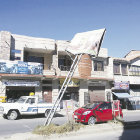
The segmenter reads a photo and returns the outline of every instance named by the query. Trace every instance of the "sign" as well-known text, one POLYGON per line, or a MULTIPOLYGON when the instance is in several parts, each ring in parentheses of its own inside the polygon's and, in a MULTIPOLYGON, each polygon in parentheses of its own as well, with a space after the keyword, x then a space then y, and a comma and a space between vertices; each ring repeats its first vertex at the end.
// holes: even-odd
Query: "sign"
POLYGON ((41 63, 26 62, 18 61, 19 62, 15 61, 5 61, 7 62, 0 61, 0 73, 15 74, 27 74, 42 75, 43 73, 43 67, 41 63))
POLYGON ((114 88, 117 89, 123 89, 128 90, 129 88, 129 82, 115 82, 114 84, 114 88))
POLYGON ((101 45, 106 29, 98 29, 100 30, 95 30, 81 33, 77 33, 71 41, 70 46, 68 46, 66 50, 71 53, 75 55, 78 54, 88 54, 96 56, 98 55, 101 45))
MULTIPOLYGON (((80 83, 80 81, 81 80, 72 78, 68 85, 68 87, 79 87, 80 83)), ((60 86, 62 86, 65 80, 63 77, 61 80, 60 78, 60 86)))
POLYGON ((29 87, 27 86, 32 87, 36 87, 40 86, 40 82, 38 81, 22 80, 4 80, 1 82, 7 86, 26 86, 29 87))

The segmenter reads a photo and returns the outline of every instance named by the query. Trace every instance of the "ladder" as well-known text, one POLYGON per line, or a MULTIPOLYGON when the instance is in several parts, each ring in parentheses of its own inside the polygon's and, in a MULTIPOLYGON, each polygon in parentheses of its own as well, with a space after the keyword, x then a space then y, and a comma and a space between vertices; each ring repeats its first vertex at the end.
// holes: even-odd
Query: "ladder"
POLYGON ((57 109, 64 94, 68 86, 69 82, 70 82, 73 75, 77 66, 80 61, 81 58, 83 54, 77 55, 79 54, 77 54, 74 59, 69 72, 68 73, 68 74, 65 79, 65 81, 64 81, 62 86, 58 94, 58 96, 54 104, 49 113, 47 117, 44 125, 47 125, 48 126, 51 122, 55 113, 57 109))

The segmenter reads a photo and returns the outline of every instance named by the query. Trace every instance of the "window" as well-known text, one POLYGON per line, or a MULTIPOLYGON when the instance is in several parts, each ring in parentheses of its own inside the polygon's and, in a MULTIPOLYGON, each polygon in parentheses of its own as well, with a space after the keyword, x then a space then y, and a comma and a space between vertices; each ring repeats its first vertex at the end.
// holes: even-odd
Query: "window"
POLYGON ((107 109, 112 109, 111 104, 112 103, 105 103, 101 104, 98 108, 101 108, 102 110, 107 109))
POLYGON ((11 53, 16 53, 21 54, 21 50, 17 50, 15 49, 16 50, 11 50, 11 53))
POLYGON ((71 66, 71 61, 69 57, 65 56, 59 56, 58 63, 58 67, 59 67, 61 71, 69 71, 71 66))
POLYGON ((113 65, 113 70, 114 74, 120 74, 120 65, 121 64, 115 63, 113 65))
POLYGON ((12 61, 17 60, 21 60, 21 57, 18 56, 17 58, 16 54, 21 54, 21 50, 12 49, 10 55, 10 60, 14 60, 12 61))
POLYGON ((94 71, 104 71, 104 68, 103 61, 94 61, 94 71))
POLYGON ((44 64, 44 58, 43 57, 33 56, 28 56, 27 58, 27 62, 35 62, 44 64))
POLYGON ((21 57, 18 57, 12 56, 11 55, 10 60, 21 60, 21 57))
POLYGON ((132 65, 129 67, 129 74, 135 76, 140 76, 140 66, 136 66, 132 65))
POLYGON ((127 65, 126 64, 122 64, 121 67, 122 75, 127 75, 128 74, 127 69, 127 65))
POLYGON ((35 98, 30 98, 25 102, 31 104, 35 103, 35 98))

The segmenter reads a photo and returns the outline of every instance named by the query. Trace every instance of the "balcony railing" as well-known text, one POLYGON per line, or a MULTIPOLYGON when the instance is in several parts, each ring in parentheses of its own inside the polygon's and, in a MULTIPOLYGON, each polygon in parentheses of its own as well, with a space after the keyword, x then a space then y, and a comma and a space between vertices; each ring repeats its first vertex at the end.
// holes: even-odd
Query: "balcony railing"
POLYGON ((70 70, 70 66, 59 65, 60 70, 63 71, 69 71, 70 70))

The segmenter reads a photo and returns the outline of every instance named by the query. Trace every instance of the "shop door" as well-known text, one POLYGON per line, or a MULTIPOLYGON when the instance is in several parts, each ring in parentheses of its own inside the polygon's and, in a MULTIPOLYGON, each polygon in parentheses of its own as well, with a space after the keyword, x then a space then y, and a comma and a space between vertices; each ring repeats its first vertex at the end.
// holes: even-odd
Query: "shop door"
POLYGON ((105 86, 90 86, 89 88, 90 102, 91 103, 98 101, 105 101, 105 86))

